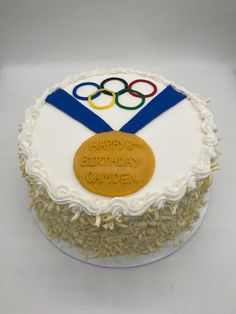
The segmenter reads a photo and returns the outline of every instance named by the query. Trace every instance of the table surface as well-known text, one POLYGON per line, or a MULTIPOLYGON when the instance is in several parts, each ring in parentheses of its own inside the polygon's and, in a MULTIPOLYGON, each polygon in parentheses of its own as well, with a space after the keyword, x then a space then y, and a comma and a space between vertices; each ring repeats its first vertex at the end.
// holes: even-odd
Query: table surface
POLYGON ((236 22, 236 10, 234 1, 211 1, 181 1, 173 6, 169 1, 135 0, 118 2, 104 0, 99 3, 94 1, 0 1, 0 113, 1 177, 0 262, 0 314, 76 313, 91 314, 104 313, 130 313, 195 314, 199 313, 230 314, 236 313, 236 273, 235 269, 236 255, 234 244, 236 237, 236 213, 235 206, 236 168, 235 127, 236 107, 236 69, 235 65, 236 47, 235 38, 236 22), (207 217, 197 234, 182 248, 173 255, 159 262, 143 267, 119 270, 98 268, 78 262, 56 250, 42 235, 28 210, 29 201, 26 184, 20 176, 17 158, 17 137, 19 124, 23 121, 26 108, 34 102, 33 97, 39 95, 47 87, 71 74, 100 67, 109 67, 126 66, 158 73, 212 100, 210 106, 219 129, 219 137, 223 139, 219 147, 224 154, 220 160, 221 170, 215 174, 207 217), (133 35, 131 44, 126 31, 127 27, 133 35), (105 29, 107 36, 103 38, 100 29, 105 29))

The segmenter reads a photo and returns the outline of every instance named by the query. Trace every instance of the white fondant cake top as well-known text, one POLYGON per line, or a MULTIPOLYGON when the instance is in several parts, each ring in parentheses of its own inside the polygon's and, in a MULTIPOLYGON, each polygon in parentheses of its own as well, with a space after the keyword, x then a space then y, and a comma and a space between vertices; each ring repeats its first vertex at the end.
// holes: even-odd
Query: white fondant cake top
MULTIPOLYGON (((26 119, 22 126, 22 130, 19 136, 20 150, 26 155, 26 171, 47 189, 50 196, 55 202, 68 204, 74 212, 83 211, 95 215, 110 211, 116 215, 122 214, 129 215, 141 215, 151 206, 162 208, 166 201, 175 202, 180 201, 188 188, 193 189, 197 180, 207 176, 211 173, 210 162, 216 158, 215 145, 217 144, 216 129, 213 120, 213 116, 209 111, 205 101, 198 96, 157 75, 123 68, 122 69, 102 70, 74 75, 46 90, 26 112, 26 119), (44 101, 46 96, 59 87, 71 94, 74 86, 81 82, 92 81, 100 84, 102 80, 114 75, 124 78, 128 83, 136 79, 145 78, 150 80, 157 85, 159 94, 169 83, 178 90, 186 94, 188 97, 172 108, 165 112, 136 133, 149 144, 155 154, 156 166, 152 179, 141 189, 130 195, 119 197, 105 197, 91 193, 82 186, 76 178, 73 169, 73 159, 76 151, 83 141, 95 134, 83 125, 44 101)), ((140 110, 124 110, 117 106, 104 110, 99 110, 91 108, 86 100, 80 102, 105 120, 114 130, 118 130, 134 115, 140 110)), ((128 94, 124 94, 122 99, 131 106, 137 104, 139 99, 128 94)), ((108 82, 106 87, 115 91, 121 88, 122 84, 116 81, 108 82)), ((134 87, 144 93, 150 93, 150 85, 138 84, 134 87)), ((102 103, 108 96, 102 94, 96 101, 97 105, 102 103)), ((80 92, 87 94, 92 91, 93 87, 83 87, 80 92)), ((146 105, 152 98, 147 98, 145 104, 146 105)))

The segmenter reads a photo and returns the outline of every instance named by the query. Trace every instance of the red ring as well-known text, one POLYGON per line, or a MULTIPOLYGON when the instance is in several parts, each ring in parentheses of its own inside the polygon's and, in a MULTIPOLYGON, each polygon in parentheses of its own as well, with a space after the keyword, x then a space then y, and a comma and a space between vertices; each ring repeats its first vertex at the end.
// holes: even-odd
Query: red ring
POLYGON ((133 85, 140 82, 149 84, 150 85, 153 87, 153 91, 150 93, 143 96, 147 97, 145 98, 150 97, 156 94, 157 90, 158 90, 156 85, 152 82, 148 80, 142 79, 138 79, 133 81, 129 84, 129 89, 132 89, 129 92, 131 95, 139 98, 141 97, 140 95, 136 94, 132 90, 133 85))

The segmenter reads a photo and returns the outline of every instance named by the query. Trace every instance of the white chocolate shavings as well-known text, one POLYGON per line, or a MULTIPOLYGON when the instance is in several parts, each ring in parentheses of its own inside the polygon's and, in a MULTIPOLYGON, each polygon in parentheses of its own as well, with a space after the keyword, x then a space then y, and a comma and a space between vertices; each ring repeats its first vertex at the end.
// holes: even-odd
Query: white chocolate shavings
MULTIPOLYGON (((199 217, 199 211, 206 203, 204 197, 212 180, 212 175, 202 180, 197 181, 195 190, 187 192, 180 202, 176 203, 166 203, 166 206, 161 210, 151 207, 142 216, 132 217, 123 215, 119 216, 115 216, 111 213, 107 213, 95 216, 82 212, 74 213, 67 205, 60 205, 52 201, 44 187, 37 184, 36 180, 28 175, 25 170, 25 157, 21 152, 19 156, 22 173, 29 185, 29 193, 32 199, 31 207, 37 212, 38 218, 43 224, 46 232, 49 237, 58 242, 61 240, 67 241, 73 246, 78 247, 87 258, 102 258, 110 256, 126 256, 131 258, 139 255, 146 254, 156 251, 165 245, 166 241, 172 241, 174 245, 179 245, 179 237, 181 233, 190 230, 199 217)), ((217 164, 213 163, 212 167, 216 170, 217 164)))

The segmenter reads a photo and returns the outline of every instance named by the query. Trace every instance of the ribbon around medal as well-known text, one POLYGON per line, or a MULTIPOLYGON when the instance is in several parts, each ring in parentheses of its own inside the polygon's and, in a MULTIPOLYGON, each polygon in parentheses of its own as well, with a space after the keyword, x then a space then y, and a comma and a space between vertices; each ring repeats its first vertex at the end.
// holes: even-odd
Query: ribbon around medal
MULTIPOLYGON (((111 126, 100 117, 77 100, 63 89, 58 89, 46 97, 46 102, 52 105, 79 122, 97 134, 84 141, 76 152, 74 158, 73 166, 75 175, 82 186, 93 193, 109 197, 117 197, 131 194, 137 191, 146 185, 152 177, 156 163, 154 154, 151 148, 146 141, 135 134, 153 120, 163 113, 177 104, 187 96, 178 91, 169 85, 155 97, 116 132, 111 126)), ((115 98, 118 106, 123 107, 119 102, 119 95, 122 94, 122 90, 115 93, 105 88, 103 83, 103 88, 97 88, 96 92, 90 94, 88 98, 92 101, 93 97, 100 93, 107 92, 113 95, 113 99, 109 106, 113 106, 115 98)), ((143 105, 142 103, 145 96, 132 88, 136 82, 124 88, 124 92, 128 92, 130 87, 136 98, 140 96, 141 100, 139 107, 143 105)), ((147 95, 146 97, 152 97, 147 95)))

